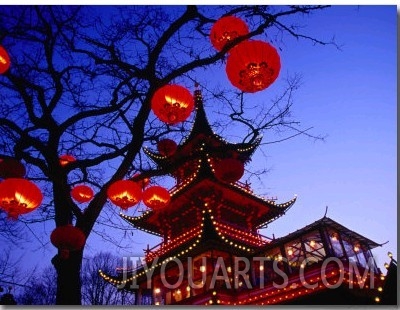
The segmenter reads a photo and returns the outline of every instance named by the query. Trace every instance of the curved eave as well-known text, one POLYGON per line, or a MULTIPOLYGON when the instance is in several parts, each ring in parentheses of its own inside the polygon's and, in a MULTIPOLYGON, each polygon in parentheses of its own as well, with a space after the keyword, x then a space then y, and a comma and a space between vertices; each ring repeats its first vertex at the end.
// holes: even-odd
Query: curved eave
POLYGON ((113 285, 123 289, 127 285, 129 285, 135 281, 140 278, 146 277, 146 273, 150 272, 152 275, 155 269, 159 269, 162 265, 169 263, 168 262, 177 258, 178 259, 183 256, 187 255, 195 249, 199 244, 201 239, 202 231, 197 237, 194 241, 188 243, 193 245, 182 250, 172 256, 168 253, 166 253, 165 257, 154 263, 153 262, 147 263, 147 269, 141 266, 134 270, 126 271, 127 275, 113 276, 105 273, 101 270, 98 271, 100 276, 106 281, 113 285))
POLYGON ((265 228, 268 224, 272 222, 278 218, 284 215, 293 205, 296 201, 297 197, 296 195, 294 198, 284 203, 274 205, 273 211, 275 214, 275 216, 266 220, 264 217, 260 217, 259 220, 259 224, 256 225, 257 228, 265 228))
POLYGON ((278 213, 282 213, 282 215, 295 203, 297 199, 297 195, 294 196, 294 198, 286 202, 282 203, 276 204, 274 200, 266 199, 257 195, 256 195, 249 190, 247 190, 240 186, 235 183, 230 183, 222 182, 218 181, 222 184, 223 184, 227 185, 232 188, 236 191, 243 193, 260 203, 264 204, 269 208, 278 213))
POLYGON ((119 214, 122 218, 134 227, 145 232, 161 237, 161 234, 157 231, 159 231, 159 228, 155 226, 154 225, 150 226, 147 224, 147 220, 153 213, 152 209, 147 211, 142 214, 142 215, 134 217, 126 215, 122 213, 119 214))
POLYGON ((145 147, 143 147, 143 152, 155 163, 159 166, 162 166, 167 165, 170 159, 170 157, 164 156, 156 152, 151 151, 149 148, 145 147))
POLYGON ((236 147, 236 151, 241 154, 245 155, 247 158, 246 162, 251 160, 250 159, 250 158, 253 154, 257 148, 260 144, 262 139, 262 136, 260 135, 251 143, 244 143, 234 144, 236 147))

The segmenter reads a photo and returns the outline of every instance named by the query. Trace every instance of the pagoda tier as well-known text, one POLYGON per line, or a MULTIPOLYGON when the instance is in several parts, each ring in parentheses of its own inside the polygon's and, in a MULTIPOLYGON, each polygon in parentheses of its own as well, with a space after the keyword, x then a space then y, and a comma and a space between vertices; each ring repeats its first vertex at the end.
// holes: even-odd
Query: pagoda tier
POLYGON ((171 155, 166 156, 144 147, 144 153, 156 163, 159 168, 169 172, 172 176, 176 178, 177 184, 188 182, 192 176, 196 171, 197 164, 200 154, 207 153, 214 162, 218 162, 224 158, 235 158, 244 163, 249 162, 251 156, 259 145, 261 141, 261 137, 256 137, 253 142, 245 143, 229 143, 213 131, 207 119, 204 109, 201 92, 198 90, 195 91, 196 115, 195 120, 190 133, 184 141, 177 146, 177 150, 171 155))
POLYGON ((203 178, 202 172, 195 176, 193 181, 172 191, 170 204, 165 209, 149 210, 138 216, 128 216, 121 213, 121 217, 130 223, 134 227, 155 235, 163 237, 166 241, 183 234, 197 226, 200 222, 203 210, 213 210, 215 220, 219 223, 229 225, 248 231, 254 232, 281 216, 295 203, 296 197, 289 201, 279 204, 272 200, 268 200, 255 195, 247 188, 238 184, 228 183, 222 182, 212 176, 210 172, 209 178, 203 178))
MULTIPOLYGON (((203 256, 205 252, 215 249, 221 249, 220 254, 227 257, 244 256, 248 256, 258 252, 272 240, 252 231, 246 231, 218 222, 212 209, 202 210, 200 220, 197 226, 181 235, 166 242, 163 242, 155 248, 145 250, 146 254, 143 263, 147 266, 152 266, 150 270, 154 269, 154 273, 158 273, 163 265, 167 265, 171 260, 178 259, 185 260, 188 258, 203 256)), ((100 275, 107 281, 121 288, 130 286, 134 281, 142 282, 146 277, 146 268, 139 267, 136 269, 117 269, 118 275, 114 276, 100 272, 100 275), (125 273, 124 276, 128 274, 128 278, 121 277, 120 273, 125 273)))

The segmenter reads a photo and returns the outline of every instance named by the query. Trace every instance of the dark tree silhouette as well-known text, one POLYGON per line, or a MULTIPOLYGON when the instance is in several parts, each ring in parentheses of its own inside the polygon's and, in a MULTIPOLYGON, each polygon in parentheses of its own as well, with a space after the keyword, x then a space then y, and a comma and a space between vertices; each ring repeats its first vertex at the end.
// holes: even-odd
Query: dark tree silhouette
POLYGON ((22 293, 17 296, 17 300, 18 304, 27 305, 55 305, 56 301, 56 292, 57 288, 55 280, 56 276, 55 270, 52 266, 48 266, 40 272, 35 272, 27 278, 28 278, 22 293))
POLYGON ((121 266, 122 262, 120 258, 108 252, 100 252, 92 257, 84 258, 82 266, 82 304, 87 305, 134 305, 134 296, 131 292, 124 290, 118 290, 112 285, 101 278, 98 274, 98 269, 105 270, 112 273, 115 272, 116 266, 121 266))
MULTIPOLYGON (((142 177, 168 174, 168 171, 153 170, 141 153, 143 144, 153 145, 167 134, 181 139, 190 127, 190 120, 175 126, 166 126, 151 114, 150 101, 154 93, 159 87, 172 82, 184 85, 192 89, 198 75, 211 67, 223 68, 225 58, 230 49, 243 40, 258 36, 265 40, 266 30, 274 30, 276 37, 269 36, 266 40, 282 40, 288 36, 311 41, 315 44, 332 44, 302 34, 295 25, 297 17, 322 10, 326 6, 190 6, 152 6, 107 7, 95 6, 2 6, 0 18, 0 41, 10 55, 12 64, 10 70, 0 77, 0 147, 3 153, 23 160, 27 167, 28 177, 39 184, 46 198, 34 216, 36 220, 54 219, 56 227, 72 223, 83 231, 87 238, 92 232, 107 201, 106 191, 109 185, 117 180, 130 177, 140 171, 142 177), (247 20, 251 33, 238 38, 218 52, 210 44, 208 35, 212 25, 220 16, 233 14, 247 20), (95 190, 94 198, 83 211, 70 197, 71 186, 80 183, 90 184, 95 190), (78 160, 66 166, 60 166, 59 155, 68 153, 74 155, 78 160)), ((297 77, 289 80, 287 87, 273 104, 266 103, 259 107, 259 119, 249 119, 246 114, 245 97, 233 90, 219 89, 200 80, 204 97, 222 105, 221 119, 214 124, 222 131, 231 121, 241 125, 249 141, 267 129, 279 128, 288 130, 287 138, 302 133, 309 134, 307 129, 299 129, 298 124, 289 117, 293 91, 298 87, 297 77)), ((81 304, 81 281, 80 274, 83 254, 82 250, 71 252, 67 260, 57 255, 51 260, 57 272, 57 304, 81 304)))

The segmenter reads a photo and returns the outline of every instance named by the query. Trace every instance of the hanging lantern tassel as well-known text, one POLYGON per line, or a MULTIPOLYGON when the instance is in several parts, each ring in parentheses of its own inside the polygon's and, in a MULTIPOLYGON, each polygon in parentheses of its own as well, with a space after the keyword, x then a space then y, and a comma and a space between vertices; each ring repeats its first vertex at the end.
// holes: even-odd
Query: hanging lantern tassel
POLYGON ((142 196, 142 192, 140 186, 135 182, 128 180, 119 180, 110 185, 107 191, 107 195, 111 202, 117 206, 123 208, 121 209, 125 210, 137 204, 141 200, 142 196))
POLYGON ((214 24, 211 30, 210 35, 210 39, 212 44, 216 50, 221 51, 226 44, 231 41, 240 36, 248 34, 249 30, 247 24, 241 19, 237 17, 233 16, 226 16, 217 20, 214 24))
POLYGON ((266 42, 257 40, 240 42, 234 49, 233 48, 227 59, 226 70, 227 75, 232 85, 245 92, 252 93, 263 90, 270 86, 278 77, 281 67, 279 55, 274 47, 266 42))
POLYGON ((51 233, 50 238, 51 242, 55 247, 59 249, 59 252, 61 259, 68 259, 71 251, 76 251, 82 249, 85 243, 86 238, 82 230, 70 224, 58 227, 51 233))
POLYGON ((37 208, 38 208, 42 201, 43 196, 39 188, 32 182, 28 180, 20 178, 9 178, 0 183, 0 207, 8 213, 8 218, 13 219, 17 219, 19 215, 31 212, 37 208))
POLYGON ((167 206, 170 201, 170 194, 168 190, 163 187, 159 186, 154 186, 147 188, 143 193, 143 203, 148 207, 155 210, 163 208, 167 206))
POLYGON ((190 115, 194 108, 194 99, 191 93, 185 88, 179 85, 165 85, 156 91, 152 98, 151 103, 151 107, 155 115, 162 121, 168 124, 172 125, 183 121, 187 119, 190 115))

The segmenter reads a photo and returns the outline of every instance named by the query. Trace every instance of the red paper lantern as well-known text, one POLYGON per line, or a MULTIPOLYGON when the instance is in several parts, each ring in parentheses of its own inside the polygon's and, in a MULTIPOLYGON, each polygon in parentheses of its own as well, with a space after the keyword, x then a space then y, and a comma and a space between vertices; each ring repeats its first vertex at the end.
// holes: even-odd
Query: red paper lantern
POLYGON ((210 39, 213 46, 219 51, 229 42, 238 37, 250 33, 247 24, 241 19, 237 17, 233 16, 227 16, 221 18, 215 22, 211 30, 210 35, 210 39))
POLYGON ((9 178, 0 183, 0 207, 5 210, 10 218, 15 219, 22 214, 28 213, 36 209, 41 203, 43 198, 42 194, 40 190, 35 184, 28 180, 20 178, 9 178))
POLYGON ((6 50, 1 46, 0 47, 0 74, 2 74, 6 72, 9 69, 10 65, 10 59, 8 54, 6 50))
POLYGON ((0 178, 6 179, 9 178, 22 178, 25 176, 26 172, 25 166, 18 160, 11 157, 3 157, 1 158, 0 159, 0 178))
POLYGON ((85 243, 86 238, 82 230, 70 224, 66 225, 60 226, 53 230, 50 236, 51 243, 60 250, 60 254, 62 259, 68 259, 70 251, 74 251, 82 249, 85 243))
POLYGON ((231 52, 227 59, 226 70, 227 75, 231 83, 236 87, 245 92, 253 93, 264 89, 270 86, 275 81, 279 74, 281 68, 279 55, 273 46, 266 42, 256 40, 254 41, 244 41, 237 45, 231 52))
POLYGON ((59 156, 59 161, 61 166, 65 166, 69 163, 76 161, 76 158, 72 155, 68 155, 67 154, 59 156))
POLYGON ((194 106, 194 99, 191 93, 185 88, 181 86, 172 84, 174 85, 166 85, 157 90, 153 96, 151 102, 151 107, 156 116, 162 121, 168 124, 175 124, 183 121, 187 119, 193 110, 194 106))
POLYGON ((167 206, 170 200, 170 194, 168 190, 163 187, 159 186, 154 186, 147 188, 143 193, 143 201, 146 206, 153 209, 159 209, 164 207, 167 206))
POLYGON ((166 156, 168 157, 173 155, 176 151, 177 150, 177 146, 176 142, 170 139, 162 139, 164 140, 160 140, 157 144, 157 147, 158 151, 161 155, 166 156))
POLYGON ((217 178, 218 179, 225 182, 232 183, 237 181, 243 176, 244 172, 244 165, 240 160, 231 158, 222 159, 222 160, 214 166, 214 173, 217 178))
POLYGON ((107 196, 115 205, 120 207, 125 210, 135 205, 140 201, 142 196, 142 192, 140 186, 135 182, 128 180, 119 180, 110 185, 107 191, 107 196))
POLYGON ((93 197, 94 193, 91 187, 90 187, 86 185, 76 185, 71 191, 71 195, 74 200, 80 203, 84 203, 90 201, 93 197))

